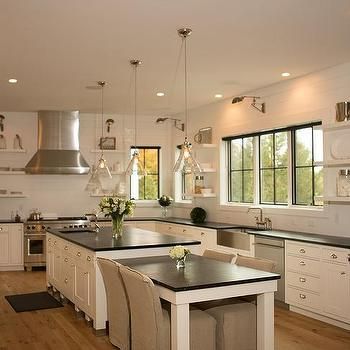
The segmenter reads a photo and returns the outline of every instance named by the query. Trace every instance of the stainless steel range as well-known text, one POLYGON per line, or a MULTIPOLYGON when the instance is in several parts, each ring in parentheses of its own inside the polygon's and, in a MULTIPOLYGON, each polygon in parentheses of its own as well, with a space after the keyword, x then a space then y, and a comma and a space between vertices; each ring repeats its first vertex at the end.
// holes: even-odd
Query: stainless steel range
POLYGON ((89 227, 91 222, 85 217, 59 217, 55 219, 27 220, 24 225, 24 266, 27 271, 31 271, 32 267, 41 266, 46 266, 46 230, 51 228, 52 229, 72 228, 79 227, 89 227))

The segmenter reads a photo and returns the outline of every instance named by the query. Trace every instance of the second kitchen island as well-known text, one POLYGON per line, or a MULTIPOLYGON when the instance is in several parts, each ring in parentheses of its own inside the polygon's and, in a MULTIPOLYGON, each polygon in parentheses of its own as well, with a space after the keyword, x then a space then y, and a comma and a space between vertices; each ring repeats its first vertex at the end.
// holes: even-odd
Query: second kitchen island
POLYGON ((98 232, 88 229, 77 229, 47 230, 47 267, 46 271, 47 285, 60 293, 61 297, 65 297, 73 303, 77 311, 83 311, 87 320, 93 320, 93 328, 97 331, 106 329, 107 311, 105 289, 101 274, 96 262, 97 257, 113 258, 117 259, 167 255, 171 246, 185 245, 195 254, 199 254, 201 245, 199 241, 154 232, 132 227, 124 227, 123 236, 117 239, 113 238, 111 228, 105 227, 98 232))

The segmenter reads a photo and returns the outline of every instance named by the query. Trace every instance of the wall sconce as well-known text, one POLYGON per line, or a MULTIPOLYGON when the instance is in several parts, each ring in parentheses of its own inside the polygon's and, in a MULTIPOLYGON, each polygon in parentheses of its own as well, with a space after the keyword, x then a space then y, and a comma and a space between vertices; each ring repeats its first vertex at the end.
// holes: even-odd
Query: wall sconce
POLYGON ((251 106, 258 110, 259 112, 266 113, 266 106, 264 102, 262 103, 258 103, 255 101, 261 97, 255 96, 237 96, 239 97, 234 97, 232 101, 232 104, 234 104, 238 103, 242 101, 246 98, 252 98, 253 100, 251 104, 251 106))
POLYGON ((184 131, 185 124, 180 122, 182 120, 169 117, 159 117, 158 119, 157 117, 156 123, 162 123, 166 121, 166 120, 170 120, 174 121, 174 127, 181 131, 184 132, 184 131))

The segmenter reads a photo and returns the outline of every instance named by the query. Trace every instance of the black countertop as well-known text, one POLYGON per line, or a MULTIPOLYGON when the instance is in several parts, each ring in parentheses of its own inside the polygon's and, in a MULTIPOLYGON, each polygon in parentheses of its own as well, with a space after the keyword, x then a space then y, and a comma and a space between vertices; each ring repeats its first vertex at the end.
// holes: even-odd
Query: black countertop
POLYGON ((350 248, 350 238, 338 236, 334 236, 319 234, 315 234, 299 232, 278 230, 268 230, 264 231, 251 229, 247 229, 246 232, 254 235, 269 238, 276 238, 288 240, 298 241, 317 244, 326 245, 344 248, 350 248))
MULTIPOLYGON (((172 217, 129 217, 124 220, 127 221, 154 221, 168 223, 178 224, 191 226, 195 227, 199 227, 211 229, 228 229, 246 227, 241 225, 224 223, 207 221, 201 224, 198 224, 194 223, 189 219, 180 218, 172 217)), ((99 218, 98 221, 104 222, 112 220, 109 218, 99 218)))
POLYGON ((241 284, 259 282, 271 280, 276 280, 280 278, 280 274, 271 273, 244 267, 218 261, 200 256, 190 254, 186 260, 185 268, 177 270, 175 261, 168 256, 147 257, 141 258, 118 259, 117 261, 122 264, 134 269, 150 277, 154 283, 165 287, 174 291, 182 291, 241 284))
POLYGON ((0 224, 20 224, 22 223, 23 225, 23 221, 22 220, 18 222, 16 222, 10 219, 0 219, 0 224))
POLYGON ((122 237, 116 239, 112 237, 112 227, 101 228, 98 233, 86 230, 85 232, 78 232, 82 229, 61 229, 57 230, 53 229, 48 229, 49 232, 61 238, 86 248, 93 251, 106 251, 115 250, 138 249, 146 248, 169 247, 177 245, 198 245, 201 243, 195 240, 189 239, 179 236, 173 236, 137 228, 124 226, 122 237), (73 234, 72 231, 76 231, 73 234))

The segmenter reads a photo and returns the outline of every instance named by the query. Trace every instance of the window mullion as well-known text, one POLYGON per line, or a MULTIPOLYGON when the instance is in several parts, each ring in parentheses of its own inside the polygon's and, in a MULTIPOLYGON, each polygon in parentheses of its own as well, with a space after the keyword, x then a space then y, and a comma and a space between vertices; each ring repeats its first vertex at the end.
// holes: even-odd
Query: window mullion
POLYGON ((289 131, 287 135, 288 151, 288 169, 287 174, 288 174, 287 178, 288 184, 288 199, 287 201, 289 207, 293 202, 294 185, 293 180, 293 150, 294 146, 292 134, 292 131, 289 131))

